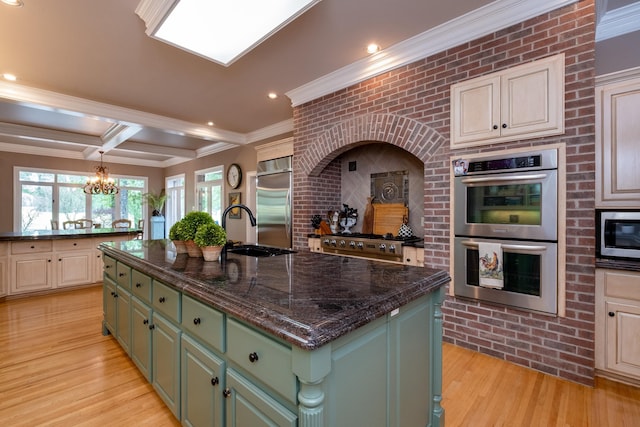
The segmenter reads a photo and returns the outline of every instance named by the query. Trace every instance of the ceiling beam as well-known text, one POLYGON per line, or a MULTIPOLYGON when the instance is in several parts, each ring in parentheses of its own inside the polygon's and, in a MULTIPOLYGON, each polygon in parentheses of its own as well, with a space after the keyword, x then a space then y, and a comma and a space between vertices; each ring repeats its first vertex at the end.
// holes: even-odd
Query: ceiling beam
POLYGON ((23 139, 28 139, 42 141, 48 141, 58 143, 65 143, 100 147, 104 143, 99 137, 63 131, 27 126, 3 122, 0 122, 0 135, 15 137, 23 139))

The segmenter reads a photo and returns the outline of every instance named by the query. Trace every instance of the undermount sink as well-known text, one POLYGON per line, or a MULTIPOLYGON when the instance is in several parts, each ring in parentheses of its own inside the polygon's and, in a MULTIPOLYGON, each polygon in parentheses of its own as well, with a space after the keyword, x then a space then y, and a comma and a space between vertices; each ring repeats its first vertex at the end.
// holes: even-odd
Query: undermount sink
POLYGON ((283 255, 288 254, 295 253, 295 251, 287 249, 255 245, 241 245, 239 246, 234 246, 227 249, 227 252, 236 254, 257 257, 265 257, 283 255))

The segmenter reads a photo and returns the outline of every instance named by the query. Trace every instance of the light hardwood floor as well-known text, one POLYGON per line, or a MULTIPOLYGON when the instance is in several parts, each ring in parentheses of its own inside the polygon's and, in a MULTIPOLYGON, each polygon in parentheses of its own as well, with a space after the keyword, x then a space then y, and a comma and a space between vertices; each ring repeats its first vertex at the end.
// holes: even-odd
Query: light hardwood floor
MULTIPOLYGON (((178 423, 112 336, 101 336, 102 302, 101 286, 50 295, 12 300, 0 303, 0 426, 58 426, 178 426, 178 423)), ((582 386, 457 347, 444 344, 443 405, 446 412, 446 426, 494 427, 499 426, 571 426, 580 427, 599 426, 631 427, 640 426, 640 389, 599 378, 595 388, 582 386)))

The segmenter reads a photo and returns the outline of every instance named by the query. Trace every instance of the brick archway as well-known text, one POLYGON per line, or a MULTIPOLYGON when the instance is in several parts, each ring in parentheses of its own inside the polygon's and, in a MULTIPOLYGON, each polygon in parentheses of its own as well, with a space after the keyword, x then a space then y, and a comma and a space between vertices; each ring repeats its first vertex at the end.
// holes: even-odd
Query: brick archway
POLYGON ((301 169, 308 176, 318 176, 329 163, 342 153, 360 145, 372 142, 384 142, 392 144, 414 155, 424 163, 428 162, 445 142, 445 138, 433 128, 416 120, 392 114, 372 114, 357 117, 340 122, 320 135, 302 154, 298 159, 301 169))

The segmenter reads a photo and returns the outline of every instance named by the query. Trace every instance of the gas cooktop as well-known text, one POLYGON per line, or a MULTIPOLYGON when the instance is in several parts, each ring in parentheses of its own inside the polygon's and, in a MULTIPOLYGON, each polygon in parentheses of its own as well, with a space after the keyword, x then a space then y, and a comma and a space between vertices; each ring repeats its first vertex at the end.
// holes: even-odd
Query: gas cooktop
POLYGON ((390 234, 383 235, 355 233, 337 233, 322 236, 321 241, 323 252, 328 253, 347 255, 353 255, 361 257, 398 261, 402 261, 402 246, 406 244, 417 242, 423 240, 416 236, 406 237, 394 236, 390 234))

